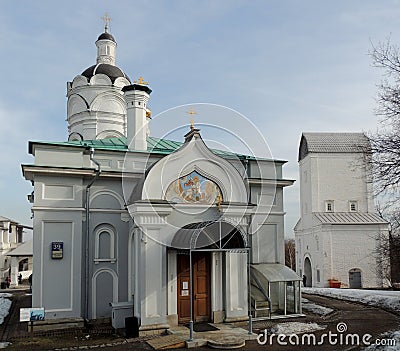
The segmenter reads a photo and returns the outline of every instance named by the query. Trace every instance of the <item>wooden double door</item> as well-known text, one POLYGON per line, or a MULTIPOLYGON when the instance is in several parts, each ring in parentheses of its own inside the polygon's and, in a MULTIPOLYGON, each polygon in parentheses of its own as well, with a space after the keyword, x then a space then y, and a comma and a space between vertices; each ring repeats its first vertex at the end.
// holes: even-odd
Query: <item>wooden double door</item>
MULTIPOLYGON (((209 252, 201 252, 197 253, 192 253, 192 260, 193 268, 192 272, 193 276, 193 314, 194 322, 206 322, 210 321, 211 313, 211 305, 210 301, 211 297, 211 256, 209 252)), ((183 255, 179 254, 177 257, 177 265, 178 287, 177 297, 178 307, 178 317, 179 323, 186 323, 190 321, 190 259, 189 255, 183 255)))

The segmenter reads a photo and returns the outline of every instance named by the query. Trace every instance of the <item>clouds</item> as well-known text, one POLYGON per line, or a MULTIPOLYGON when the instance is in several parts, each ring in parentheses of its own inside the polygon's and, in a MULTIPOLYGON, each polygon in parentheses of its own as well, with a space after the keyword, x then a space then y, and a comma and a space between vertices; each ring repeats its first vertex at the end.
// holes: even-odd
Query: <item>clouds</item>
MULTIPOLYGON (((368 55, 371 41, 384 40, 390 33, 393 41, 399 43, 398 19, 400 14, 399 2, 395 0, 380 3, 373 1, 338 1, 329 3, 318 1, 247 1, 241 0, 201 1, 111 1, 100 0, 58 2, 43 0, 38 2, 22 1, 17 6, 11 2, 4 2, 0 16, 0 32, 3 53, 2 86, 0 101, 0 119, 4 136, 1 142, 0 162, 9 166, 0 173, 0 189, 7 192, 8 205, 0 207, 1 214, 9 217, 8 208, 24 203, 29 183, 21 179, 19 163, 31 160, 27 153, 27 140, 35 139, 52 140, 67 140, 65 83, 94 63, 96 56, 95 41, 104 28, 100 18, 107 12, 112 16, 111 31, 117 42, 117 63, 133 80, 142 74, 151 84, 153 91, 150 103, 154 115, 172 107, 193 102, 209 102, 233 108, 249 118, 265 136, 274 156, 289 161, 285 168, 285 175, 290 178, 297 177, 297 150, 301 131, 365 131, 375 129, 377 121, 373 113, 375 89, 380 74, 371 67, 368 55), (18 193, 22 187, 24 194, 18 193)), ((298 185, 286 190, 287 232, 289 234, 298 217, 298 185)), ((30 216, 27 208, 22 208, 20 213, 15 209, 15 216, 22 219, 30 216)), ((190 119, 181 115, 183 125, 190 119)))

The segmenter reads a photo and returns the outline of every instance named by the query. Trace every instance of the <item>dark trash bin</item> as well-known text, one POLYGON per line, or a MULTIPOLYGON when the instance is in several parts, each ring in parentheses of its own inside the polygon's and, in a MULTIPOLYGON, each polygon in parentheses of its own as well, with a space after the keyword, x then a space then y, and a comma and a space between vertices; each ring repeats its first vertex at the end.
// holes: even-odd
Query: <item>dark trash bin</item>
POLYGON ((139 336, 139 319, 136 317, 126 317, 125 320, 125 333, 127 338, 134 338, 139 336))
POLYGON ((2 289, 6 289, 7 286, 5 282, 1 282, 0 287, 2 289))

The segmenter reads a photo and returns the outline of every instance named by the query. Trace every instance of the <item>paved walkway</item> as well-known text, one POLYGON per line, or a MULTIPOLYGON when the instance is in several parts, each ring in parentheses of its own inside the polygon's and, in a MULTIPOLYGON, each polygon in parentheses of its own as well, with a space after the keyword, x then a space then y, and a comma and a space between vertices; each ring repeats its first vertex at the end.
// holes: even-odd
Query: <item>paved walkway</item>
POLYGON ((29 286, 23 288, 26 289, 21 289, 21 285, 19 288, 0 290, 0 293, 12 293, 12 304, 9 313, 0 327, 0 341, 7 341, 13 338, 25 337, 28 333, 28 322, 23 323, 19 322, 19 312, 21 308, 31 307, 32 304, 31 299, 31 295, 29 292, 29 286))
MULTIPOLYGON (((1 340, 4 341, 13 338, 23 337, 17 340, 12 340, 13 344, 6 348, 10 351, 33 350, 63 350, 100 349, 104 351, 120 351, 137 350, 149 351, 153 350, 146 342, 149 338, 126 339, 115 335, 89 336, 81 335, 77 337, 65 335, 58 337, 38 338, 24 337, 27 333, 27 323, 19 323, 19 307, 30 307, 31 297, 26 291, 13 291, 9 289, 1 292, 13 292, 13 303, 9 315, 0 329, 1 340)), ((258 321, 254 323, 253 333, 258 333, 278 323, 289 322, 315 322, 322 325, 326 325, 327 329, 314 333, 318 336, 329 331, 336 333, 337 323, 346 323, 349 333, 357 333, 361 335, 368 333, 372 335, 374 339, 379 337, 388 330, 400 330, 400 316, 380 309, 355 303, 351 303, 324 297, 309 295, 306 299, 334 309, 334 312, 326 316, 321 316, 310 314, 303 318, 284 320, 258 321)), ((322 345, 308 346, 299 346, 259 345, 256 340, 249 340, 243 349, 248 351, 265 350, 278 350, 315 351, 329 350, 336 351, 349 349, 349 345, 330 345, 326 342, 322 345)), ((216 332, 203 332, 194 334, 195 339, 212 339, 223 340, 224 333, 229 336, 237 333, 244 336, 249 335, 246 329, 247 323, 237 325, 237 328, 227 324, 217 325, 220 331, 216 332)), ((184 340, 188 340, 189 330, 185 326, 172 329, 177 335, 181 335, 184 340)), ((206 346, 200 346, 195 350, 211 350, 206 346)), ((359 350, 359 347, 351 347, 350 350, 359 350)))
MULTIPOLYGON (((239 343, 248 340, 255 340, 258 336, 255 334, 249 334, 249 331, 241 327, 236 327, 231 324, 214 324, 210 323, 210 325, 214 326, 219 330, 204 332, 193 332, 193 341, 187 343, 189 347, 196 347, 203 346, 207 345, 209 341, 224 343, 233 342, 231 341, 235 340, 239 343)), ((181 339, 186 341, 189 340, 189 336, 190 330, 185 326, 177 326, 169 329, 169 333, 180 337, 181 339)))

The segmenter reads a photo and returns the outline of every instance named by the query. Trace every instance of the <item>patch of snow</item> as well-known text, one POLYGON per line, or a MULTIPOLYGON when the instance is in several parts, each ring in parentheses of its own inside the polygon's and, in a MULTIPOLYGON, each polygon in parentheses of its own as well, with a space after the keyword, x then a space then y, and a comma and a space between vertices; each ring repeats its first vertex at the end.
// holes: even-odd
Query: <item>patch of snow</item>
POLYGON ((10 342, 0 342, 0 349, 3 348, 5 348, 11 344, 10 342))
POLYGON ((12 294, 5 293, 1 293, 0 296, 0 324, 3 324, 4 320, 4 318, 8 315, 12 302, 10 299, 7 298, 12 297, 12 294))
POLYGON ((302 292, 309 294, 313 294, 331 297, 343 300, 359 302, 376 307, 382 307, 400 314, 400 291, 374 290, 350 289, 321 288, 302 288, 302 292))
POLYGON ((305 303, 303 302, 302 308, 312 313, 314 313, 321 316, 325 316, 333 312, 334 310, 330 308, 313 303, 309 302, 305 303))
POLYGON ((380 339, 380 345, 374 344, 371 345, 366 348, 363 349, 363 351, 395 351, 399 350, 400 346, 400 331, 395 331, 393 332, 389 332, 381 335, 379 339, 380 339), (381 345, 385 343, 389 345, 381 345), (391 341, 389 344, 389 340, 391 341))
POLYGON ((286 323, 281 323, 277 324, 272 328, 271 329, 272 332, 276 334, 286 334, 284 335, 293 334, 298 334, 312 332, 325 329, 327 325, 320 325, 316 323, 311 323, 291 322, 284 322, 286 323))

